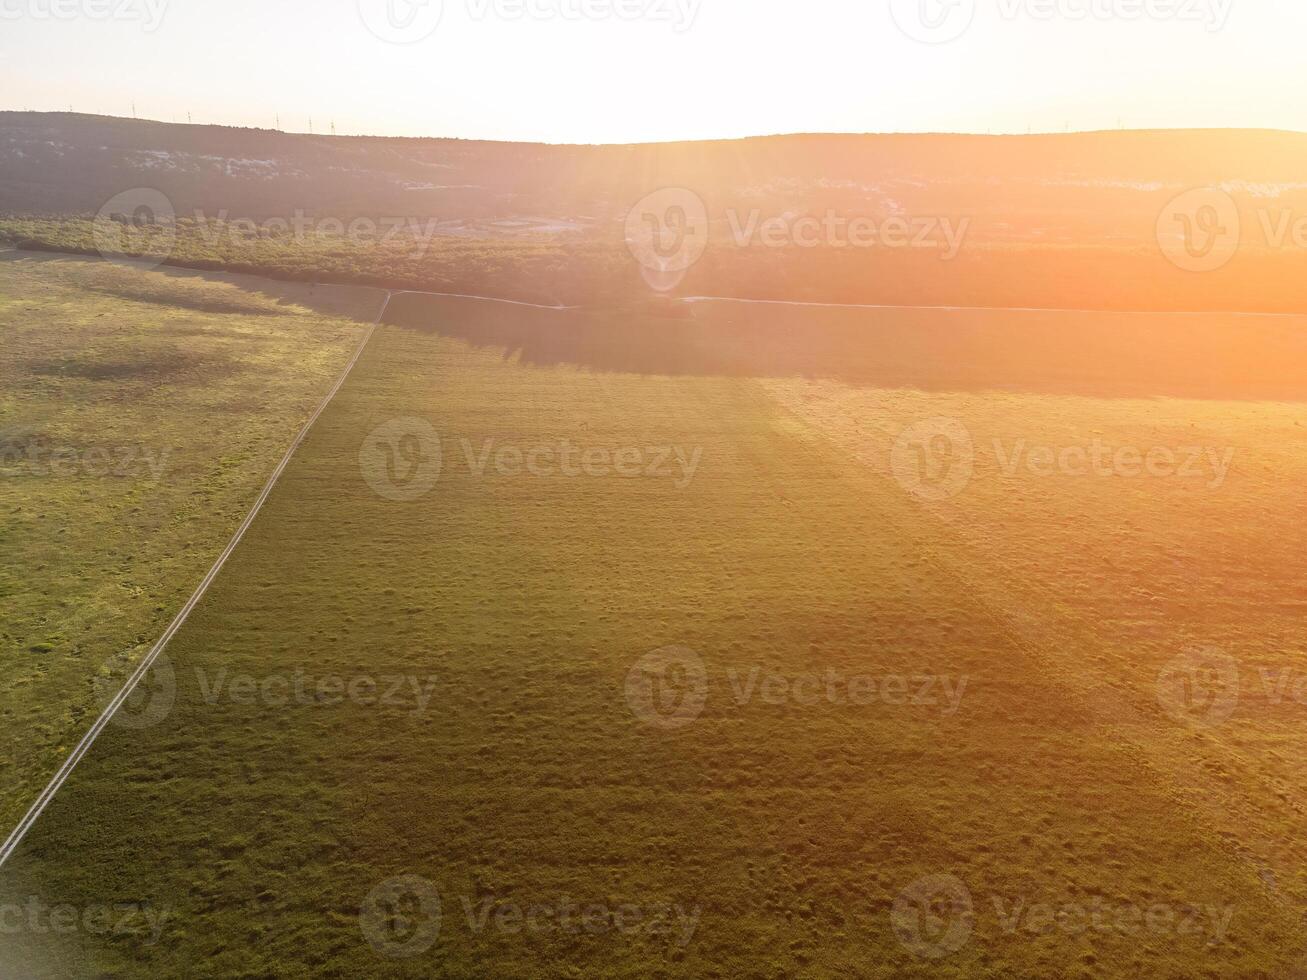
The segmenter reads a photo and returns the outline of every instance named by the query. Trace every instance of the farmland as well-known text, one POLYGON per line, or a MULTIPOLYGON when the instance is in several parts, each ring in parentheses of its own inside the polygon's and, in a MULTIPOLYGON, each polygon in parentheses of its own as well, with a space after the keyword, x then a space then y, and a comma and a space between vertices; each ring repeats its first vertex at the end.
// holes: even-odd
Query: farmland
POLYGON ((275 463, 340 369, 381 302, 378 292, 264 284, 252 289, 235 277, 169 274, 63 257, 9 253, 0 258, 0 591, 4 604, 2 633, 5 669, 0 674, 0 812, 6 835, 142 654, 158 636, 229 539, 275 463))
POLYGON ((1291 695, 1304 644, 1301 590, 1307 426, 1300 319, 861 311, 693 303, 677 318, 401 296, 233 558, 127 716, 149 726, 108 729, 0 878, 0 905, 83 912, 72 929, 21 928, 0 954, 7 973, 144 974, 345 975, 1023 975, 1280 976, 1307 951, 1301 916, 1301 704, 1291 695), (1164 684, 1171 664, 1195 649, 1240 673, 1244 692, 1217 717, 1164 684), (130 928, 88 928, 86 910, 135 908, 130 928), (910 914, 927 897, 937 918, 910 914))

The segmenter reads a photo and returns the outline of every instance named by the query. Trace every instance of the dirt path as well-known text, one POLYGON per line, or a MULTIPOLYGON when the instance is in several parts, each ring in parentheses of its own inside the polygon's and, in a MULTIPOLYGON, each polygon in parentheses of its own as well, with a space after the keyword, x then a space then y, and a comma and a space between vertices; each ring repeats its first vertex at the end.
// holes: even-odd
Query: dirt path
POLYGON ((296 452, 314 425, 338 393, 353 370, 386 312, 394 294, 388 290, 380 311, 366 332, 339 377, 297 435, 270 476, 247 516, 194 592, 124 685, 72 751, 31 807, 0 848, 0 868, 11 857, 32 827, 123 704, 137 688, 168 644, 207 592, 257 517, 296 452))

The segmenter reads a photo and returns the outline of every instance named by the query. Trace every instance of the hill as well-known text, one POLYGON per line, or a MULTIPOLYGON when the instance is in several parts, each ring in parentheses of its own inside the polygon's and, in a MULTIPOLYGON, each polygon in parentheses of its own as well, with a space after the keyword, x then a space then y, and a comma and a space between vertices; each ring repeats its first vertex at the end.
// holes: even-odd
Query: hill
POLYGON ((892 135, 792 135, 719 142, 607 146, 563 146, 454 140, 318 136, 76 115, 7 112, 0 122, 0 235, 31 246, 93 252, 92 217, 121 192, 145 187, 163 193, 180 222, 167 259, 181 265, 451 291, 483 291, 553 302, 607 302, 648 297, 650 287, 623 242, 632 207, 663 188, 684 188, 706 213, 704 255, 683 274, 654 282, 665 292, 824 302, 1119 309, 1299 311, 1302 305, 1291 285, 1304 255, 1292 231, 1307 211, 1306 135, 1265 131, 1153 131, 1030 136, 892 135), (1203 235, 1212 205, 1239 218, 1228 262, 1199 276, 1158 230, 1165 221, 1203 235), (1168 214, 1179 196, 1197 189, 1190 216, 1168 214))

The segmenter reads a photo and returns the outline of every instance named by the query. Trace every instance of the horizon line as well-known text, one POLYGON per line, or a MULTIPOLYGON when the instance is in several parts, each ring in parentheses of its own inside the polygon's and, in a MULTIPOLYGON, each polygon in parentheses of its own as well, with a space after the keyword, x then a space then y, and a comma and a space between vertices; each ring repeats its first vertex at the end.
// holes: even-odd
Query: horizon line
POLYGON ((144 117, 81 112, 73 110, 44 110, 0 108, 0 115, 64 116, 120 122, 191 128, 217 129, 330 139, 445 141, 560 147, 631 147, 821 137, 880 138, 941 137, 988 139, 1014 139, 1059 138, 1110 135, 1207 134, 1260 134, 1307 136, 1307 131, 1269 127, 1159 127, 1068 130, 1032 130, 1025 133, 1008 131, 996 132, 926 130, 874 131, 803 131, 716 137, 608 142, 556 142, 528 139, 519 140, 453 136, 404 136, 356 133, 343 134, 218 123, 184 122, 144 117))

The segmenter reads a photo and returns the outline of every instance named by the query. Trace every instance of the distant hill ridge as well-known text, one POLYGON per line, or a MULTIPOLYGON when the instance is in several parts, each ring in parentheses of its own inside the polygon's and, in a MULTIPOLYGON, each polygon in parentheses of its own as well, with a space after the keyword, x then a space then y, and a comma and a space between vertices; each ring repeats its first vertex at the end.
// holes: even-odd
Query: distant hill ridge
POLYGON ((302 278, 321 274, 411 287, 485 287, 518 270, 522 282, 546 274, 568 284, 532 282, 513 294, 558 301, 649 292, 623 245, 624 222, 634 203, 660 188, 684 188, 701 199, 710 219, 707 255, 675 283, 675 292, 840 302, 1055 306, 1072 308, 1296 310, 1305 306, 1289 282, 1301 274, 1305 249, 1294 246, 1293 223, 1307 214, 1307 134, 1260 130, 1128 131, 1021 136, 804 134, 706 142, 589 146, 426 138, 327 136, 58 113, 0 112, 0 236, 53 247, 90 248, 89 237, 60 222, 93 217, 117 193, 151 187, 165 195, 180 217, 207 227, 221 219, 286 222, 302 214, 343 225, 356 219, 429 229, 439 240, 428 256, 384 256, 353 247, 287 256, 260 241, 259 248, 197 246, 172 257, 180 264, 256 270, 302 278), (1176 197, 1198 187, 1232 198, 1244 218, 1238 230, 1245 247, 1228 267, 1202 277, 1165 259, 1159 247, 1158 220, 1176 197), (958 249, 848 248, 825 228, 813 247, 765 241, 766 222, 792 223, 798 217, 833 218, 837 230, 856 220, 946 224, 957 233, 958 249), (1267 228, 1286 230, 1279 243, 1267 243, 1267 228))

